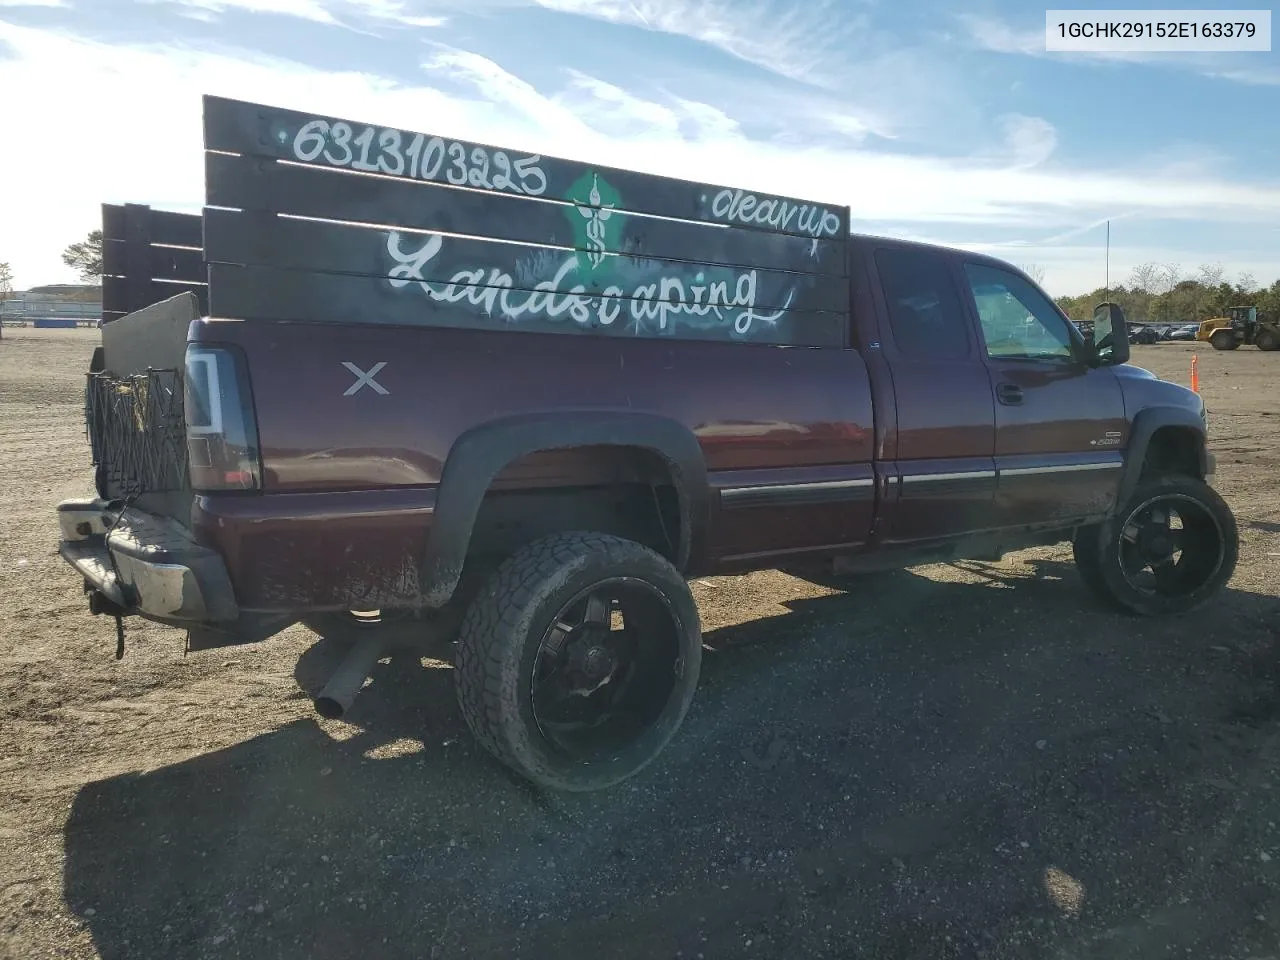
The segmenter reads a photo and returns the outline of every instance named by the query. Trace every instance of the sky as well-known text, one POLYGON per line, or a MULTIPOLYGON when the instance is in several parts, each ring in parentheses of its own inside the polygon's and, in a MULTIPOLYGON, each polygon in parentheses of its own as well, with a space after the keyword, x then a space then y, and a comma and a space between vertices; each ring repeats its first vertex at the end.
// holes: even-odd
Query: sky
POLYGON ((1045 53, 1044 7, 1001 0, 200 0, 0 0, 0 260, 12 264, 16 288, 76 280, 59 253, 99 224, 101 202, 141 204, 198 213, 204 195, 200 96, 207 93, 380 125, 849 206, 853 230, 969 248, 1037 269, 1052 296, 1088 292, 1105 282, 1104 222, 1111 221, 1110 280, 1123 282, 1138 263, 1223 264, 1230 279, 1280 280, 1280 53, 1098 55, 1045 53))

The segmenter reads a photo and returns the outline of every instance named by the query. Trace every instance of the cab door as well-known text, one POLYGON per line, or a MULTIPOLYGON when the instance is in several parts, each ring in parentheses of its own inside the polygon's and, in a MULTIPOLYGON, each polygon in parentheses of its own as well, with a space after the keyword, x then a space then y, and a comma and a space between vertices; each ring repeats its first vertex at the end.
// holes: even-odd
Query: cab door
POLYGON ((982 339, 982 353, 995 403, 995 466, 998 475, 994 506, 1001 526, 1018 526, 1092 518, 1106 513, 1114 504, 1119 487, 1127 425, 1121 388, 1110 367, 1092 368, 1081 359, 1066 318, 1040 289, 1020 274, 983 260, 967 259, 960 265, 969 307, 974 313, 982 339))
POLYGON ((920 246, 884 242, 868 246, 869 271, 880 280, 875 286, 882 352, 892 381, 895 428, 881 456, 887 494, 883 505, 882 538, 889 543, 925 543, 989 529, 998 523, 993 510, 995 487, 995 418, 990 383, 971 321, 965 310, 949 252, 920 246))

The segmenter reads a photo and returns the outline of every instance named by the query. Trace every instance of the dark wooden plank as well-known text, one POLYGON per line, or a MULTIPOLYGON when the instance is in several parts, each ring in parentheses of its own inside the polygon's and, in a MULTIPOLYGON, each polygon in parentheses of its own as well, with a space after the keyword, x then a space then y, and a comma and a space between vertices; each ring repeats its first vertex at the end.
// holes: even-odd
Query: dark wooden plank
POLYGON ((200 303, 202 312, 208 313, 208 292, 206 284, 182 282, 169 282, 147 279, 139 294, 140 304, 126 308, 118 305, 129 303, 129 278, 116 276, 103 276, 102 281, 103 313, 130 313, 169 298, 184 291, 189 291, 196 295, 200 303))
MULTIPOLYGON (((152 245, 147 248, 147 261, 146 276, 150 279, 166 279, 200 283, 205 282, 206 272, 202 250, 176 247, 161 247, 152 245)), ((109 276, 127 276, 126 243, 118 240, 103 240, 103 274, 109 276)))
POLYGON ((153 246, 149 249, 151 278, 200 283, 207 282, 207 270, 202 250, 173 247, 153 246))
POLYGON ((158 210, 152 210, 150 227, 152 243, 159 245, 199 248, 201 244, 201 218, 199 214, 189 214, 158 210))
POLYGON ((603 249, 633 256, 843 276, 846 272, 846 243, 829 240, 812 240, 780 234, 614 213, 602 225, 605 231, 594 240, 587 236, 588 219, 579 208, 525 198, 443 188, 436 185, 279 163, 275 161, 210 153, 206 155, 206 191, 209 205, 421 229, 584 250, 603 249))
POLYGON ((104 240, 116 240, 123 241, 125 237, 125 205, 107 204, 102 204, 102 227, 104 240))
POLYGON ((123 240, 123 206, 103 203, 101 207, 101 225, 104 241, 111 240, 123 240))
POLYGON ((104 240, 103 250, 104 258, 104 274, 102 278, 102 305, 104 320, 108 314, 128 314, 126 285, 123 281, 124 267, 124 242, 104 240))
POLYGON ((109 292, 105 288, 107 278, 102 278, 104 286, 103 295, 103 311, 104 323, 108 317, 113 317, 126 314, 128 311, 123 310, 123 301, 111 301, 109 292))
POLYGON ((125 207, 124 224, 125 270, 124 275, 126 308, 131 311, 139 310, 155 301, 151 299, 151 283, 149 257, 151 240, 150 235, 151 218, 149 207, 128 203, 125 207))
POLYGON ((288 219, 260 212, 239 212, 211 208, 205 211, 205 259, 212 261, 318 272, 383 277, 410 277, 444 287, 451 283, 487 287, 568 292, 575 289, 600 296, 611 288, 627 300, 653 284, 673 295, 697 296, 705 302, 727 303, 740 283, 751 286, 757 307, 832 312, 848 311, 849 291, 847 279, 753 269, 741 271, 726 267, 610 255, 597 262, 583 252, 432 234, 393 231, 344 224, 288 219))
MULTIPOLYGON (((161 210, 154 210, 144 206, 149 213, 148 233, 153 244, 171 246, 197 248, 201 247, 201 217, 197 214, 187 214, 161 210)), ((103 229, 104 239, 124 240, 126 233, 126 205, 103 204, 103 229)))
POLYGON ((125 243, 121 240, 106 238, 105 233, 102 248, 103 276, 124 276, 126 271, 125 262, 125 243))
POLYGON ((731 310, 695 312, 658 301, 628 301, 597 297, 460 288, 438 299, 413 282, 398 287, 388 280, 216 263, 210 265, 211 316, 250 320, 283 320, 390 325, 462 327, 470 329, 603 335, 625 337, 643 336, 734 342, 837 347, 845 345, 848 326, 847 314, 783 311, 763 316, 740 303, 731 310))
POLYGON ((207 149, 384 174, 510 194, 590 204, 591 189, 599 189, 603 202, 631 212, 738 225, 810 237, 845 239, 849 231, 849 208, 536 155, 434 136, 210 96, 204 96, 205 145, 207 149))

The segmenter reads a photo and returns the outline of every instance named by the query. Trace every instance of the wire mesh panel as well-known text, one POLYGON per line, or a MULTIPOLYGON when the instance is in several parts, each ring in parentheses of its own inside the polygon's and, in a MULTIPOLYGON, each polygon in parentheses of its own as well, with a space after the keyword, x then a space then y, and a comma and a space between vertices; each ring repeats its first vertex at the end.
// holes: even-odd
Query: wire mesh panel
POLYGON ((184 417, 182 379, 179 371, 150 369, 143 373, 119 377, 103 372, 88 374, 86 393, 86 422, 100 494, 111 499, 130 498, 143 494, 185 490, 189 487, 184 417))

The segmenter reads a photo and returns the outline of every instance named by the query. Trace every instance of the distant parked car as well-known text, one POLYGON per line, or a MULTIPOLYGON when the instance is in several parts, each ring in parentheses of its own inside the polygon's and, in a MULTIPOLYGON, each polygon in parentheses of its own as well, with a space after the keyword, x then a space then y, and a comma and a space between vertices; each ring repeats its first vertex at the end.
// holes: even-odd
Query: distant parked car
POLYGON ((1181 324, 1172 326, 1168 339, 1180 341, 1195 340, 1198 327, 1194 322, 1190 324, 1181 324))
POLYGON ((1148 325, 1144 325, 1131 329, 1130 335, 1130 343, 1149 345, 1154 344, 1160 341, 1162 337, 1161 333, 1157 328, 1148 325))

